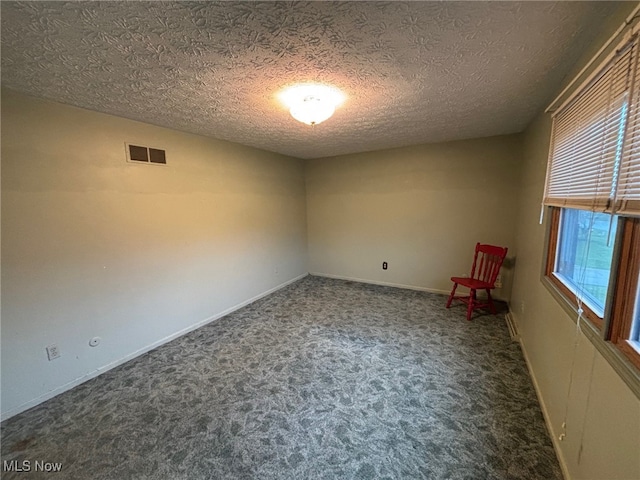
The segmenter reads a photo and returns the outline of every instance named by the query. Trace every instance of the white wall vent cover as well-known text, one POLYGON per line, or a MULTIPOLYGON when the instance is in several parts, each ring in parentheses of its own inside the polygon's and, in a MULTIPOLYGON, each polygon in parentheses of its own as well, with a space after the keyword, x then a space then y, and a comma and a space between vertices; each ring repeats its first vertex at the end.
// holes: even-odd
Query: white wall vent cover
POLYGON ((166 154, 165 150, 149 147, 126 143, 126 147, 127 161, 134 163, 143 163, 161 165, 166 165, 166 154))

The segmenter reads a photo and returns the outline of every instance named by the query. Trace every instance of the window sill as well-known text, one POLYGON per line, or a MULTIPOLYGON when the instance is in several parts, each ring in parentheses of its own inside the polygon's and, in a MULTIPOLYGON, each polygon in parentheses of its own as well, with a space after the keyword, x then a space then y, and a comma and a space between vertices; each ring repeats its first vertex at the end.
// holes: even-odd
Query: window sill
MULTIPOLYGON (((587 292, 583 290, 582 297, 583 304, 587 306, 595 315, 599 317, 600 321, 604 318, 604 312, 603 307, 598 306, 592 296, 587 292)), ((573 280, 559 273, 552 273, 560 283, 561 282, 576 298, 579 296, 579 289, 573 280)))
MULTIPOLYGON (((636 396, 640 400, 640 373, 634 365, 611 343, 603 340, 601 333, 588 319, 584 319, 580 324, 580 330, 594 346, 598 351, 612 367, 636 396)), ((541 282, 553 297, 565 311, 569 317, 574 323, 577 321, 578 313, 576 308, 559 290, 548 277, 542 275, 541 282)))

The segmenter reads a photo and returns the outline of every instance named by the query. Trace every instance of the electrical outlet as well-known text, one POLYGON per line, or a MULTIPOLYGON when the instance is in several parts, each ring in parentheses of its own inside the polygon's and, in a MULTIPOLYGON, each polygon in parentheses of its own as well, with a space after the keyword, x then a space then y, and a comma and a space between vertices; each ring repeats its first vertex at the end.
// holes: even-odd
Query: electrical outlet
POLYGON ((56 344, 52 344, 48 346, 47 345, 46 349, 48 360, 51 361, 60 357, 60 352, 59 348, 56 344))
POLYGON ((495 287, 499 289, 502 288, 503 284, 502 283, 502 278, 500 274, 499 274, 496 279, 495 283, 495 287))
POLYGON ((383 270, 387 270, 388 266, 388 264, 386 261, 382 263, 382 268, 383 270))

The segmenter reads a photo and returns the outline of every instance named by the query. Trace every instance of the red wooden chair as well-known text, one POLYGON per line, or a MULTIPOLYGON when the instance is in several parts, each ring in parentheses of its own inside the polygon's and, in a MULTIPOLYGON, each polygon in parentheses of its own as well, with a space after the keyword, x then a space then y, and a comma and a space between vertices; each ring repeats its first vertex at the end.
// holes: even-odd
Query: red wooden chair
POLYGON ((446 305, 446 309, 450 307, 452 300, 456 299, 460 300, 468 305, 467 312, 467 320, 471 320, 471 316, 474 309, 489 307, 490 311, 495 314, 496 310, 491 297, 491 290, 495 288, 495 282, 508 249, 501 247, 477 243, 475 249, 474 259, 469 277, 450 277, 454 284, 446 305), (487 303, 482 303, 476 298, 476 290, 485 290, 487 294, 488 299, 487 303), (469 295, 465 296, 455 296, 456 289, 458 285, 462 285, 470 290, 469 295))

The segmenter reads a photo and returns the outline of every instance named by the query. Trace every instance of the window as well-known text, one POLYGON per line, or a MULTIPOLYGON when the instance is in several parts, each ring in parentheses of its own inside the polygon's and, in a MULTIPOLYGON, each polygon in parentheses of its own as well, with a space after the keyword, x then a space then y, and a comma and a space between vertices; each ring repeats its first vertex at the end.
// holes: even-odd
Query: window
MULTIPOLYGON (((640 301, 637 301, 635 307, 635 315, 631 318, 633 318, 632 323, 631 334, 629 340, 632 347, 636 350, 640 351, 640 301)), ((639 291, 636 298, 640 297, 640 293, 639 291)))
MULTIPOLYGON (((636 350, 640 350, 640 300, 635 303, 635 313, 633 317, 632 324, 630 339, 629 340, 633 345, 636 350)), ((640 289, 637 293, 636 298, 640 299, 640 289)))
POLYGON ((557 242, 557 250, 554 260, 555 267, 551 273, 579 299, 601 320, 604 316, 605 309, 613 260, 613 245, 617 228, 617 221, 612 221, 612 217, 606 214, 573 209, 562 209, 560 213, 560 220, 557 242))
POLYGON ((640 369, 640 219, 625 217, 612 217, 608 214, 554 207, 552 211, 548 253, 545 275, 550 281, 577 310, 581 309, 584 317, 601 330, 603 338, 609 341, 623 352, 640 369))
POLYGON ((626 218, 621 221, 623 230, 622 235, 618 235, 619 255, 618 269, 616 277, 615 290, 612 302, 612 307, 608 327, 604 333, 606 338, 612 342, 636 367, 640 369, 640 233, 640 218, 626 218))
POLYGON ((545 275, 554 288, 585 318, 600 331, 601 338, 611 348, 616 348, 640 370, 640 99, 639 42, 636 34, 620 46, 587 83, 554 112, 551 144, 543 204, 549 207, 551 212, 545 275))

